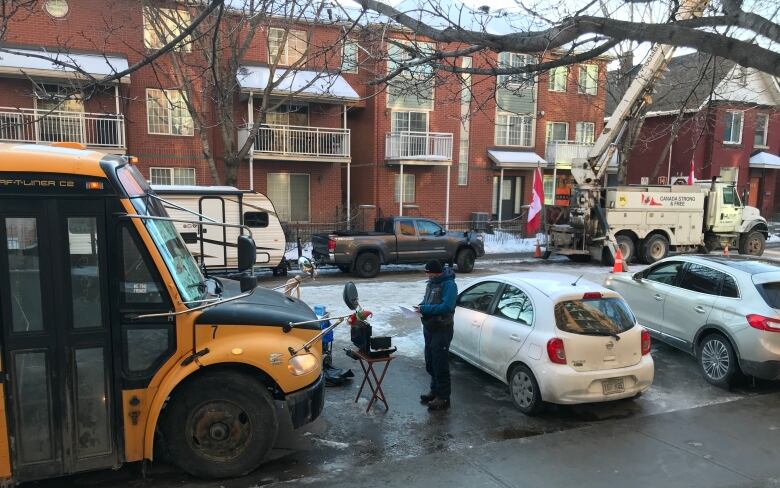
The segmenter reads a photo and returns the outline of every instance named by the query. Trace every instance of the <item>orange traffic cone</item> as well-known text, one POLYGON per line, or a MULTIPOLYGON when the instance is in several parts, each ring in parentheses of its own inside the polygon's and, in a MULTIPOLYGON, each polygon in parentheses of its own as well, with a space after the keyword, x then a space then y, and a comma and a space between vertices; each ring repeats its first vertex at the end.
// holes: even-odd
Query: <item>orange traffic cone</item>
POLYGON ((724 247, 723 254, 724 257, 728 257, 729 255, 729 250, 728 245, 727 243, 724 247))
POLYGON ((616 250, 615 255, 614 263, 612 272, 615 273, 623 272, 624 271, 622 254, 620 250, 619 245, 616 250))
POLYGON ((535 258, 541 258, 542 256, 541 248, 540 245, 539 241, 537 241, 535 250, 534 255, 535 258))

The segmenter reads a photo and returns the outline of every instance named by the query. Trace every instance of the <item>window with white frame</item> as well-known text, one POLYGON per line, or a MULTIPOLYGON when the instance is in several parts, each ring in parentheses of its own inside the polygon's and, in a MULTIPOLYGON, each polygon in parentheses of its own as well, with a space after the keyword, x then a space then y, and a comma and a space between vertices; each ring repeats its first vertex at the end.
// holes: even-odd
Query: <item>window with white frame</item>
POLYGON ((348 73, 357 73, 359 64, 359 45, 355 40, 345 39, 342 46, 342 58, 341 71, 348 73))
MULTIPOLYGON (((408 203, 413 203, 415 200, 415 174, 403 174, 403 196, 404 194, 403 202, 408 203)), ((394 195, 396 203, 400 202, 401 190, 401 175, 397 173, 394 177, 395 188, 394 195)))
MULTIPOLYGON (((461 76, 461 95, 460 112, 461 118, 459 143, 458 166, 458 186, 464 186, 468 184, 469 158, 470 117, 471 87, 471 74, 464 72, 461 76)), ((472 68, 472 57, 463 57, 460 65, 464 68, 472 68)))
POLYGON ((587 144, 593 144, 595 135, 595 123, 591 122, 576 122, 575 141, 577 142, 587 144))
POLYGON ((598 75, 598 65, 579 65, 579 72, 578 93, 592 95, 597 95, 598 75))
POLYGON ((194 134, 194 124, 186 104, 184 95, 178 90, 147 89, 147 116, 148 134, 191 136, 194 134))
POLYGON ((285 66, 289 66, 294 64, 300 60, 306 53, 308 44, 308 40, 306 31, 298 30, 288 30, 285 41, 285 29, 277 28, 270 28, 268 36, 269 56, 269 64, 276 63, 277 55, 279 56, 278 65, 285 66))
POLYGON ((549 85, 548 90, 555 92, 566 92, 567 87, 567 83, 568 69, 566 66, 560 66, 553 69, 549 71, 549 85))
POLYGON ((568 141, 568 123, 560 122, 548 122, 546 125, 546 142, 568 141))
POLYGON ((769 118, 768 114, 760 113, 756 115, 756 125, 754 139, 754 146, 759 147, 766 147, 768 146, 767 142, 769 118))
POLYGON ((741 144, 743 120, 744 113, 741 111, 726 111, 724 116, 725 120, 724 122, 723 143, 726 144, 741 144))
POLYGON ((310 174, 273 173, 267 174, 267 195, 273 204, 279 219, 285 222, 308 222, 310 219, 310 174))
MULTIPOLYGON (((503 52, 498 54, 498 68, 520 68, 533 63, 533 57, 529 55, 515 53, 503 52)), ((525 73, 517 73, 508 75, 498 75, 497 82, 499 86, 518 85, 525 83, 530 83, 533 79, 532 75, 525 73)))
POLYGON ((554 197, 553 193, 554 189, 554 182, 553 175, 544 175, 543 178, 544 205, 554 205, 554 197))
MULTIPOLYGON (((178 36, 190 25, 191 21, 189 11, 178 9, 159 8, 147 6, 144 9, 143 21, 144 33, 144 44, 146 48, 153 49, 159 49, 178 36)), ((188 53, 191 49, 191 44, 185 38, 177 48, 188 53)))
POLYGON ((150 183, 153 185, 197 185, 195 168, 161 167, 152 167, 150 170, 150 183))
POLYGON ((531 147, 532 143, 533 118, 528 115, 521 115, 499 114, 496 118, 496 128, 495 141, 496 145, 516 146, 531 147))

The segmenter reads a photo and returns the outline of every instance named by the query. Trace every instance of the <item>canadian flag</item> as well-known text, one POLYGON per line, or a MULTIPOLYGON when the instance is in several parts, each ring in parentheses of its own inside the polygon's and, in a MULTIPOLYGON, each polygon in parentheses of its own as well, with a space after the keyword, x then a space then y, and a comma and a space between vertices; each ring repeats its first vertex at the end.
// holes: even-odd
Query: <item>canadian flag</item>
POLYGON ((694 166, 694 160, 693 155, 690 164, 690 169, 687 183, 689 184, 687 185, 693 185, 695 181, 694 166))
POLYGON ((540 228, 542 207, 544 200, 543 180, 541 170, 538 166, 534 174, 532 195, 532 199, 529 208, 527 226, 527 235, 535 235, 540 228))

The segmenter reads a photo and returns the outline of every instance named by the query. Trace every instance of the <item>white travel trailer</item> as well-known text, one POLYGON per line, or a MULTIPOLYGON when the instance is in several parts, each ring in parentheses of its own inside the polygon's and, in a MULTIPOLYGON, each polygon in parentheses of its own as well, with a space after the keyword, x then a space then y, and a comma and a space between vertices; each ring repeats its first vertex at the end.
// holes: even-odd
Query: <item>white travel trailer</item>
MULTIPOLYGON (((287 264, 285 260, 286 241, 284 233, 272 203, 264 194, 241 190, 227 186, 153 185, 153 189, 161 199, 219 222, 247 225, 251 230, 257 247, 257 266, 271 269, 275 275, 280 272, 285 275, 287 264)), ((175 224, 191 253, 210 270, 233 269, 237 268, 237 249, 234 244, 240 232, 240 228, 229 228, 212 225, 205 225, 177 222, 175 224)), ((195 215, 166 204, 166 209, 172 218, 187 220, 199 220, 195 215)))

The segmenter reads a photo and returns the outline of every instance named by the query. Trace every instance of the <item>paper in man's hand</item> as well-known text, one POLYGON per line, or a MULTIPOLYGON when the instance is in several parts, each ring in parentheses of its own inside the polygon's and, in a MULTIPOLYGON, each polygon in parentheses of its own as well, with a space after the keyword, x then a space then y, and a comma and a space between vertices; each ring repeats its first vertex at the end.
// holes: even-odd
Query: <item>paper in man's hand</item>
POLYGON ((420 313, 412 309, 403 306, 399 306, 405 319, 412 319, 421 317, 420 313))

